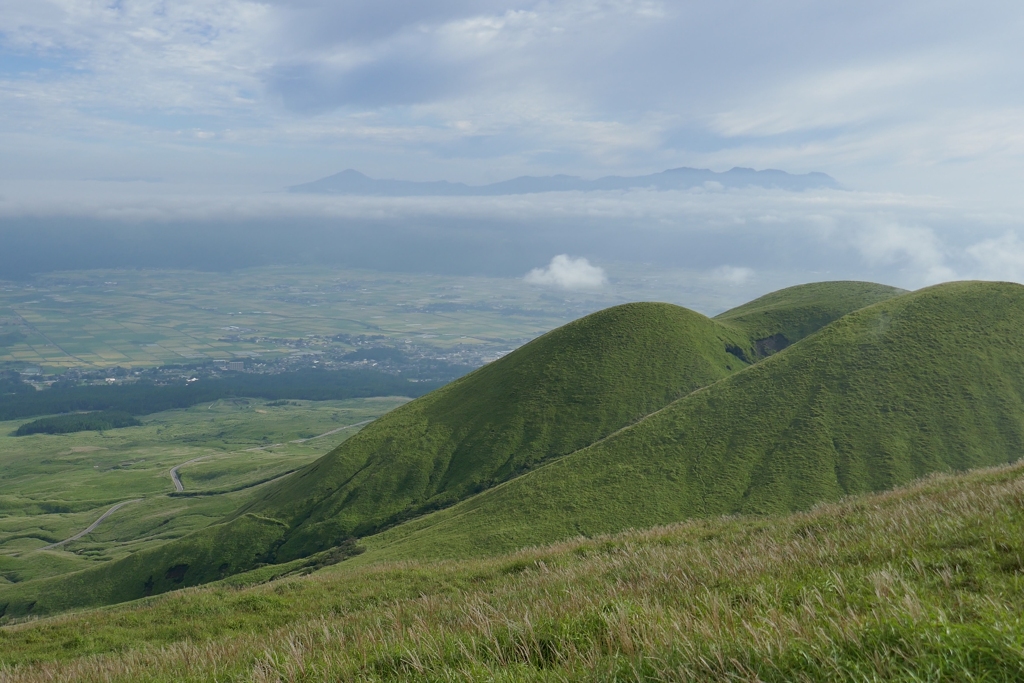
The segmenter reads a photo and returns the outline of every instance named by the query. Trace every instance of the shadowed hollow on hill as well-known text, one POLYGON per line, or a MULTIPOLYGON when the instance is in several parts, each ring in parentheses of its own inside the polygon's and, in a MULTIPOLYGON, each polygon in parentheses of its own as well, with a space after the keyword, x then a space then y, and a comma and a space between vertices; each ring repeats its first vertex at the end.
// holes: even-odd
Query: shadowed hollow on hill
POLYGON ((907 292, 893 287, 868 282, 838 281, 795 286, 771 293, 716 316, 716 321, 739 329, 752 341, 758 356, 763 357, 778 351, 809 335, 848 313, 907 292))

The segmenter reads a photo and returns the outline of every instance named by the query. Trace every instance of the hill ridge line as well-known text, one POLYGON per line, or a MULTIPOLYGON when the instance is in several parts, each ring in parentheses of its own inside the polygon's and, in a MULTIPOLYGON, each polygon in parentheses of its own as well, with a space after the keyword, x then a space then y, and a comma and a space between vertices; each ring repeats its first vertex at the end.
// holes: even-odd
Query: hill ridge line
MULTIPOLYGON (((639 418, 634 422, 619 428, 613 432, 587 445, 565 454, 547 460, 540 465, 462 500, 458 501, 451 506, 443 509, 451 509, 461 504, 492 491, 496 490, 546 468, 564 459, 601 444, 617 435, 645 422, 649 419, 668 409, 677 403, 696 395, 753 367, 762 361, 758 361, 733 374, 719 379, 707 385, 698 388, 678 398, 656 410, 639 418)), ((406 521, 412 521, 430 515, 432 511, 406 521)))
MULTIPOLYGON (((669 403, 606 435, 587 445, 565 454, 548 460, 539 466, 463 500, 455 505, 510 483, 568 457, 603 443, 612 438, 645 422, 649 419, 671 408, 678 403, 742 374, 789 351, 805 340, 814 337, 838 321, 837 319, 785 348, 768 356, 762 358, 731 374, 716 380, 675 399, 669 403)), ((850 312, 849 315, 886 302, 877 302, 850 312)), ((713 318, 707 318, 718 324, 730 326, 729 323, 720 322, 713 318)))

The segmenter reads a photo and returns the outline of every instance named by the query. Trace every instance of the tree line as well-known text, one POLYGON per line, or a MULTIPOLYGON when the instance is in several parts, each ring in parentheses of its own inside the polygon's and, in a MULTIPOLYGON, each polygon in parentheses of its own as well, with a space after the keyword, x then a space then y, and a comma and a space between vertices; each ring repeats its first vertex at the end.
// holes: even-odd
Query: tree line
POLYGON ((296 399, 311 400, 334 400, 380 396, 405 396, 415 398, 441 386, 444 382, 434 381, 414 382, 402 377, 374 370, 326 370, 305 369, 278 374, 247 374, 162 385, 143 380, 135 383, 98 386, 55 386, 49 389, 37 391, 27 384, 9 379, 0 383, 0 420, 12 420, 38 416, 85 411, 113 411, 135 416, 188 407, 225 398, 240 397, 260 398, 270 400, 296 399))

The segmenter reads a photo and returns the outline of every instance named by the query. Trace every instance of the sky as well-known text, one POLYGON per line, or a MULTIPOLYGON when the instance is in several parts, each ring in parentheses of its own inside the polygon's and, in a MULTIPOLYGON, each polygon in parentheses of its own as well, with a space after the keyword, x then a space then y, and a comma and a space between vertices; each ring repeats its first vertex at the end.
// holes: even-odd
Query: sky
MULTIPOLYGON (((283 188, 353 167, 373 177, 487 183, 526 174, 629 175, 687 166, 723 171, 736 166, 830 173, 845 189, 802 198, 750 193, 624 193, 592 200, 624 225, 675 225, 682 247, 693 230, 733 239, 729 226, 768 222, 779 235, 803 235, 811 225, 866 272, 885 264, 908 285, 965 276, 1024 278, 1024 67, 1024 3, 898 0, 833 3, 805 0, 634 0, 430 0, 0 0, 0 221, 45 216, 138 220, 244 220, 253 213, 331 218, 365 212, 395 216, 448 214, 494 221, 515 210, 542 222, 554 216, 593 216, 578 197, 449 202, 355 201, 280 196, 283 188)), ((704 263, 705 268, 755 273, 772 265, 750 257, 744 263, 704 263)), ((565 247, 567 257, 609 258, 581 243, 565 247)), ((551 267, 547 258, 524 269, 551 267)))

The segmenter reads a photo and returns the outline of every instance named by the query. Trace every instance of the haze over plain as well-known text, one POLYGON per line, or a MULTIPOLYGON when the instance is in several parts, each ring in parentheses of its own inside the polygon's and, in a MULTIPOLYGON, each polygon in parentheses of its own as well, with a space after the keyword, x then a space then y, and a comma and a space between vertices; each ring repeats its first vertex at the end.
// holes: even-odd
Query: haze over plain
POLYGON ((868 2, 845 8, 794 0, 769 4, 590 0, 551 2, 202 2, 30 3, 2 0, 0 7, 0 227, 9 246, 0 278, 57 268, 145 265, 223 269, 278 261, 335 263, 384 269, 522 276, 560 254, 584 257, 601 268, 620 261, 690 269, 720 278, 722 289, 744 284, 762 292, 792 282, 853 277, 912 287, 963 277, 1020 280, 1024 275, 1019 190, 1024 164, 1020 33, 1024 10, 1009 2, 868 2), (707 186, 686 190, 573 191, 505 197, 330 197, 288 194, 284 189, 352 168, 375 178, 484 184, 526 175, 643 175, 683 166, 725 171, 735 166, 829 173, 845 189, 799 192, 707 186))

